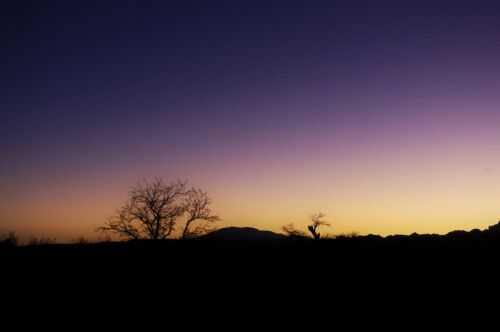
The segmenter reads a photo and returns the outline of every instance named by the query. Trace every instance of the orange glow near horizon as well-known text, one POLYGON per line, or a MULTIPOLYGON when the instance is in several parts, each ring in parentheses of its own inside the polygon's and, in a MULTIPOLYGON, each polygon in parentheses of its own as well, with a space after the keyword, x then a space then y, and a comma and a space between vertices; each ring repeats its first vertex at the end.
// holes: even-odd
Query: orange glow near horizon
MULTIPOLYGON (((249 149, 236 155, 224 152, 203 164, 190 160, 181 170, 160 165, 133 170, 118 170, 111 176, 89 173, 67 177, 58 176, 57 172, 48 172, 44 178, 38 177, 13 189, 9 198, 1 203, 4 230, 14 230, 25 236, 35 235, 71 239, 81 236, 96 238, 94 230, 126 200, 129 187, 142 179, 161 176, 166 180, 189 179, 190 184, 200 187, 209 192, 213 200, 213 208, 223 218, 219 226, 249 226, 277 231, 285 224, 292 223, 298 228, 305 229, 310 215, 321 210, 333 226, 323 231, 333 234, 356 232, 363 234, 373 233, 377 234, 444 233, 457 229, 484 228, 496 222, 500 213, 497 199, 500 195, 500 171, 493 165, 500 165, 500 153, 494 153, 496 145, 481 144, 482 137, 475 135, 464 136, 462 131, 444 135, 435 135, 395 140, 379 146, 379 142, 366 143, 362 148, 345 150, 332 148, 326 136, 312 150, 306 139, 288 146, 278 144, 269 146, 266 152, 249 149)), ((482 135, 497 135, 493 130, 482 135)))

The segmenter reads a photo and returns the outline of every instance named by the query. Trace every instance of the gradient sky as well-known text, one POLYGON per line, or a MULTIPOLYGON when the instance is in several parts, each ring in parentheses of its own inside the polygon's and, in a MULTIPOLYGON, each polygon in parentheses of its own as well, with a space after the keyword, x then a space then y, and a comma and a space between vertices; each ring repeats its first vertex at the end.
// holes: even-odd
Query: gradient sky
POLYGON ((11 1, 13 5, 2 4, 1 90, 0 230, 70 239, 80 235, 93 236, 93 231, 126 200, 128 189, 139 180, 160 176, 166 180, 185 179, 209 192, 225 225, 252 226, 276 231, 289 222, 304 228, 310 214, 322 210, 332 224, 331 233, 445 233, 454 229, 484 228, 500 218, 500 4, 496 1, 287 1, 11 1))

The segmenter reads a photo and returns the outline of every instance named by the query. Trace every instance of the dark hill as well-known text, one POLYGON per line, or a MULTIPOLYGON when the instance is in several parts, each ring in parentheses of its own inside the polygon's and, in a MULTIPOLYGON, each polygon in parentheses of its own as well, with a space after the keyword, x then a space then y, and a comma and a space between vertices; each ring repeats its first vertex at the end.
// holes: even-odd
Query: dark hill
POLYGON ((287 238, 285 235, 276 233, 269 231, 260 230, 255 228, 247 227, 227 227, 212 232, 206 235, 201 237, 201 239, 222 240, 252 241, 282 240, 287 238))

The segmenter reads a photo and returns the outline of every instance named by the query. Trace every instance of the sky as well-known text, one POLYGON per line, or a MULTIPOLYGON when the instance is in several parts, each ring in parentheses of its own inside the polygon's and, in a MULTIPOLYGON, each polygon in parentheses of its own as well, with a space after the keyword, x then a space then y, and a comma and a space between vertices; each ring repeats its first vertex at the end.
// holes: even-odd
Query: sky
POLYGON ((127 198, 130 187, 144 179, 160 176, 167 181, 184 179, 210 193, 215 211, 223 218, 219 226, 250 226, 278 231, 289 222, 304 230, 310 215, 321 210, 332 225, 328 232, 369 234, 445 233, 455 229, 484 228, 500 219, 500 6, 496 1, 213 1, 12 1, 2 5, 0 125, 0 233, 11 229, 23 235, 42 235, 67 239, 96 236, 94 232, 127 198))

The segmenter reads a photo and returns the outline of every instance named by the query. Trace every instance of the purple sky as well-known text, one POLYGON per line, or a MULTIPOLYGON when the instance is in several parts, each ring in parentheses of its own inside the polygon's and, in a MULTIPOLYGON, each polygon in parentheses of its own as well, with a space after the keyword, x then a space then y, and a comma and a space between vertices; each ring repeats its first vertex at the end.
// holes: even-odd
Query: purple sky
POLYGON ((336 1, 196 2, 91 1, 79 2, 56 1, 44 4, 34 0, 3 9, 4 35, 1 108, 2 156, 0 163, 0 229, 59 230, 66 235, 85 231, 102 222, 126 196, 127 188, 140 179, 161 176, 167 179, 185 178, 211 192, 226 224, 248 224, 274 229, 289 221, 304 222, 309 214, 321 209, 328 213, 340 231, 381 232, 442 231, 459 227, 478 227, 495 221, 496 182, 500 177, 495 167, 500 150, 500 77, 500 6, 495 2, 431 1, 410 5, 401 1, 336 1), (431 183, 427 189, 412 184, 431 183), (407 202, 398 201, 408 190, 407 202), (372 201, 378 197, 385 197, 382 203, 372 201), (396 210, 390 202, 400 202, 396 210))

